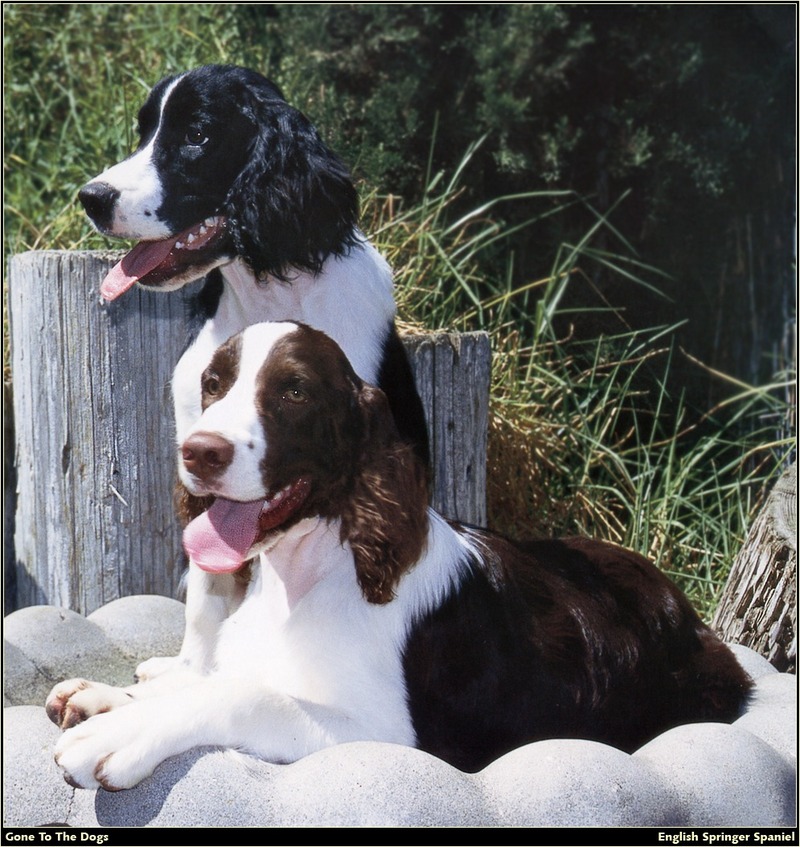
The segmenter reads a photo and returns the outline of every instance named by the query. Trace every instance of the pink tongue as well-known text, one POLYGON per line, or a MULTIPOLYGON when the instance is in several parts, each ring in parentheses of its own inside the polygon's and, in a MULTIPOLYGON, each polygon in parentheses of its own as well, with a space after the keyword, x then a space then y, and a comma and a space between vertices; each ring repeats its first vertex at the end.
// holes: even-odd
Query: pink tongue
POLYGON ((264 506, 264 500, 243 503, 217 498, 208 510, 200 515, 185 528, 183 535, 184 548, 190 557, 201 569, 211 572, 228 572, 238 569, 243 564, 247 551, 252 547, 259 529, 259 517, 264 506))
POLYGON ((102 297, 108 301, 114 300, 130 288, 142 277, 151 271, 167 258, 178 238, 157 241, 140 242, 116 265, 111 270, 104 279, 100 289, 102 297))

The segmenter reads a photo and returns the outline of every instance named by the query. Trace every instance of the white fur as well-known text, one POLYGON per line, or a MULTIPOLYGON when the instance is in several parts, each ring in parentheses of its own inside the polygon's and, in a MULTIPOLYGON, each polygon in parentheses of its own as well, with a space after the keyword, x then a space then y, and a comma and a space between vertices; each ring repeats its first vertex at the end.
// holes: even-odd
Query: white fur
MULTIPOLYGON (((222 268, 225 284, 216 313, 204 325, 195 341, 183 355, 174 371, 172 385, 177 446, 181 446, 201 416, 201 376, 217 347, 233 335, 258 322, 291 320, 305 323, 326 333, 338 343, 361 378, 376 384, 383 343, 396 313, 391 269, 377 250, 364 238, 343 257, 332 257, 327 260, 319 277, 300 272, 288 283, 273 279, 258 284, 248 267, 238 259, 222 268)), ((180 654, 171 663, 163 658, 138 669, 140 677, 163 671, 171 666, 194 668, 201 671, 208 668, 214 645, 207 634, 223 621, 228 609, 236 602, 235 585, 228 577, 205 574, 190 560, 186 586, 186 629, 180 654)))
MULTIPOLYGON (((351 552, 339 545, 336 528, 322 525, 280 536, 261 557, 261 571, 246 592, 231 574, 207 574, 191 562, 187 578, 186 629, 179 657, 153 657, 136 668, 140 683, 120 696, 85 688, 83 681, 70 681, 52 694, 68 700, 81 689, 76 703, 89 715, 111 708, 63 734, 57 754, 62 766, 80 785, 122 787, 135 784, 166 756, 204 743, 246 748, 275 761, 288 761, 325 745, 353 738, 379 738, 413 744, 399 668, 399 652, 407 619, 399 599, 384 608, 365 603, 356 584, 351 552), (376 658, 365 663, 363 645, 375 640, 376 658), (345 597, 355 616, 345 625, 341 605, 345 597), (345 681, 354 664, 357 669, 352 690, 345 681), (254 636, 248 634, 252 624, 264 630, 254 636), (218 675, 231 675, 231 680, 220 686, 218 675), (257 651, 253 645, 261 635, 265 640, 257 651), (303 559, 302 550, 315 550, 303 559)), ((238 258, 220 267, 225 283, 218 307, 177 365, 172 382, 177 444, 181 446, 202 415, 200 377, 216 348, 234 334, 258 322, 291 320, 309 324, 337 341, 361 379, 376 384, 384 345, 395 315, 391 269, 374 247, 362 235, 344 256, 329 258, 318 276, 298 271, 288 283, 272 278, 258 281, 238 258)), ((152 156, 165 104, 178 79, 162 95, 158 129, 142 149, 92 180, 109 183, 120 192, 109 234, 140 239, 161 239, 174 235, 154 214, 165 199, 152 156)), ((254 475, 238 466, 251 494, 256 488, 254 475)), ((243 431, 252 431, 252 418, 242 423, 243 431)), ((179 287, 184 278, 162 288, 179 287)))
POLYGON ((383 343, 395 315, 391 270, 385 260, 367 240, 363 239, 343 257, 332 257, 327 260, 319 277, 299 271, 289 284, 272 278, 265 283, 256 283, 250 270, 239 259, 223 267, 222 272, 226 282, 216 314, 203 326, 196 340, 179 361, 173 376, 173 390, 177 443, 181 445, 201 413, 200 377, 217 347, 233 335, 251 325, 259 322, 289 320, 305 323, 326 333, 338 343, 360 377, 370 383, 377 383, 383 343))
MULTIPOLYGON (((236 381, 225 397, 209 406, 187 433, 187 438, 196 432, 211 432, 219 435, 235 446, 233 460, 225 471, 215 482, 215 489, 212 493, 245 502, 259 499, 267 494, 263 489, 260 467, 267 450, 264 432, 255 403, 257 378, 268 351, 276 341, 295 330, 294 323, 270 323, 255 333, 251 332, 243 335, 243 347, 236 381)), ((183 483, 191 490, 195 482, 180 461, 179 472, 183 483)))
POLYGON ((88 183, 106 183, 121 192, 115 205, 114 214, 108 233, 117 237, 150 240, 163 239, 173 234, 165 223, 157 218, 156 211, 164 201, 163 189, 153 158, 153 152, 161 126, 164 109, 169 95, 180 79, 176 79, 168 86, 161 99, 158 126, 148 143, 125 160, 107 169, 88 183))

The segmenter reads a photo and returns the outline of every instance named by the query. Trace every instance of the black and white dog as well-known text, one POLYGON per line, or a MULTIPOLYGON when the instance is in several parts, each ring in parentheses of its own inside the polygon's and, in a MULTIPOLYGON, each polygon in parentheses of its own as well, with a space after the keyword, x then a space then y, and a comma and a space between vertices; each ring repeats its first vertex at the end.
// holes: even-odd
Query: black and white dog
MULTIPOLYGON (((171 290, 210 274, 198 298, 203 326, 174 371, 173 392, 177 444, 181 445, 201 414, 200 376, 216 347, 246 326, 263 321, 297 320, 322 330, 339 343, 360 377, 385 390, 401 433, 427 462, 427 434, 424 415, 405 353, 396 331, 392 278, 389 266, 357 228, 358 202, 352 179, 341 161, 326 147, 307 118, 286 103, 277 87, 256 72, 238 67, 210 65, 160 81, 139 111, 139 147, 130 157, 100 174, 81 189, 79 197, 96 228, 107 235, 141 240, 106 277, 100 291, 107 300, 115 299, 136 283, 153 289, 171 290)), ((187 589, 187 633, 180 661, 205 668, 211 647, 203 635, 208 619, 219 621, 230 601, 215 579, 190 565, 187 589)), ((177 501, 184 521, 190 520, 207 505, 179 491, 177 501)))
POLYGON ((175 670, 124 690, 75 678, 56 686, 46 703, 50 718, 64 729, 55 758, 73 785, 114 789, 135 785, 167 757, 204 744, 232 747, 275 762, 289 762, 330 745, 359 739, 417 746, 462 769, 474 772, 511 749, 535 740, 556 737, 593 739, 631 751, 677 723, 735 720, 752 684, 732 654, 700 620, 680 591, 645 558, 610 544, 575 538, 516 543, 489 532, 447 522, 428 508, 425 466, 398 435, 384 393, 360 380, 335 342, 310 327, 279 323, 249 328, 217 349, 201 377, 203 414, 186 435, 181 448, 181 475, 193 494, 215 496, 214 505, 186 528, 183 542, 200 569, 239 587, 224 622, 208 622, 213 654, 207 673, 175 670), (237 583, 237 573, 255 556, 248 583, 237 583))
POLYGON ((326 147, 306 117, 286 103, 277 87, 258 73, 239 67, 209 65, 160 81, 139 111, 139 147, 130 157, 100 174, 81 189, 79 198, 98 231, 112 236, 142 240, 108 275, 100 290, 107 300, 115 299, 134 284, 170 291, 216 270, 200 300, 206 322, 176 370, 174 388, 178 443, 200 415, 199 376, 215 347, 246 326, 266 320, 296 319, 325 331, 342 346, 358 374, 385 389, 402 434, 424 452, 427 438, 422 410, 394 324, 395 309, 390 268, 358 229, 358 199, 351 177, 341 161, 326 147))

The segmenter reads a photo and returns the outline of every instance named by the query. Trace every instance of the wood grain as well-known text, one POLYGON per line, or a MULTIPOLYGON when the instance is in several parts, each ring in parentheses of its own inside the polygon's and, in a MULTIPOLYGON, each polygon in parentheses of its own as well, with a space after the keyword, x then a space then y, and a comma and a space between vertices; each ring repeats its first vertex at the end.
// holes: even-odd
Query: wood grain
POLYGON ((797 665, 797 466, 795 462, 783 473, 751 527, 745 542, 734 561, 711 625, 727 640, 747 646, 765 656, 779 671, 796 673, 797 665))

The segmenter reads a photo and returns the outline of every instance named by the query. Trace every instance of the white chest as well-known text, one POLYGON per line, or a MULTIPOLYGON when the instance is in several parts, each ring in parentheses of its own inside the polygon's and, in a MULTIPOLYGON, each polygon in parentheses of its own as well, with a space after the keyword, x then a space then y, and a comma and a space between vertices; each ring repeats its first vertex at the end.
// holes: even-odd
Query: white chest
POLYGON ((262 565, 242 605, 224 624, 219 638, 215 662, 218 674, 256 681, 272 690, 339 715, 349 715, 366 735, 412 745, 415 737, 408 712, 402 666, 403 630, 392 607, 377 607, 364 602, 351 572, 337 567, 291 608, 283 579, 262 559, 262 565))

